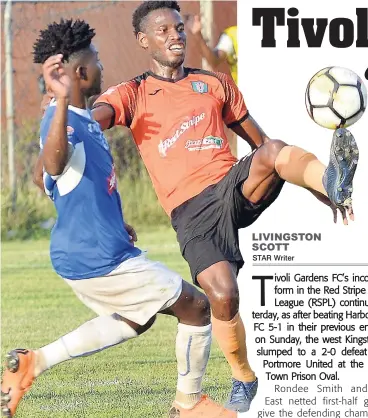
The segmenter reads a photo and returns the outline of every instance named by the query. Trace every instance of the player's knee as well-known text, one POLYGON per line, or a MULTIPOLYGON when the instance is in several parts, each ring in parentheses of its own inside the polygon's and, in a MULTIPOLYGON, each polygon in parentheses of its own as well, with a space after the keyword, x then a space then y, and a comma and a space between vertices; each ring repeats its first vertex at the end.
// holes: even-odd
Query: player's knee
POLYGON ((230 263, 226 262, 219 262, 206 269, 197 276, 198 281, 208 297, 211 307, 212 312, 215 318, 225 321, 229 321, 238 313, 239 307, 239 292, 236 279, 236 275, 230 263))
POLYGON ((210 304, 208 299, 206 295, 202 293, 192 286, 190 286, 190 291, 186 290, 185 294, 185 298, 187 307, 191 313, 193 320, 193 325, 204 326, 210 324, 210 304))
POLYGON ((275 163, 278 156, 280 152, 287 144, 284 142, 280 140, 272 140, 263 145, 260 151, 262 150, 262 161, 264 165, 268 167, 273 171, 275 167, 275 163))
POLYGON ((199 326, 204 326, 210 324, 210 305, 207 296, 202 293, 196 288, 185 281, 182 282, 182 291, 180 297, 170 308, 160 312, 173 315, 179 319, 179 321, 188 325, 199 326))
POLYGON ((225 321, 230 321, 238 313, 239 309, 239 294, 237 289, 233 288, 224 288, 218 290, 212 294, 210 298, 211 306, 212 311, 215 318, 225 321))
POLYGON ((192 303, 192 308, 195 315, 198 319, 200 323, 200 325, 204 326, 210 324, 211 318, 210 304, 208 299, 207 296, 198 291, 195 293, 197 293, 194 297, 192 303))

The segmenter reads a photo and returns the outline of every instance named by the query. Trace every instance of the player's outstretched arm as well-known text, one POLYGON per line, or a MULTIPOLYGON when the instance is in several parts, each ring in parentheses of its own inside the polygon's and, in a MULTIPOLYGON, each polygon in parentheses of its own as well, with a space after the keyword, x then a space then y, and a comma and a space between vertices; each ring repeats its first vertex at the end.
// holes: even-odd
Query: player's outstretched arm
POLYGON ((247 142, 250 146, 252 150, 259 148, 262 145, 270 140, 258 123, 248 114, 248 115, 244 121, 238 124, 234 125, 231 129, 239 136, 247 142))
POLYGON ((63 67, 61 54, 51 57, 44 62, 43 67, 43 73, 45 81, 54 95, 56 103, 56 108, 54 114, 43 150, 43 164, 47 173, 51 175, 60 175, 63 171, 67 163, 68 157, 68 146, 67 129, 68 110, 71 82, 63 67))
POLYGON ((134 80, 121 83, 119 85, 113 86, 108 89, 102 94, 98 98, 94 99, 92 114, 94 119, 99 123, 102 130, 109 129, 116 125, 128 127, 129 128, 135 111, 138 86, 134 80))
POLYGON ((101 130, 105 130, 111 128, 112 126, 112 121, 114 120, 115 114, 114 109, 108 104, 103 103, 99 103, 98 106, 93 108, 92 113, 94 120, 95 120, 100 124, 101 130))

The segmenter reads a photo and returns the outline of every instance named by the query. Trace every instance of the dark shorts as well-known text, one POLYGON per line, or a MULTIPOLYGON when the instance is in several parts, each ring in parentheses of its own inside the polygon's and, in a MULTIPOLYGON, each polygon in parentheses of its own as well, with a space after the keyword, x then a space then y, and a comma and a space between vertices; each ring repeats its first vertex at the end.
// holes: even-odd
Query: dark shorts
POLYGON ((227 261, 236 265, 238 273, 244 262, 239 247, 238 230, 252 224, 262 213, 268 207, 273 203, 278 196, 284 183, 281 179, 268 197, 255 204, 245 199, 241 191, 242 185, 248 176, 254 152, 239 161, 218 184, 209 186, 198 195, 190 199, 174 209, 171 215, 172 225, 176 232, 181 252, 189 265, 194 283, 198 285, 197 275, 215 263, 222 261, 227 261))

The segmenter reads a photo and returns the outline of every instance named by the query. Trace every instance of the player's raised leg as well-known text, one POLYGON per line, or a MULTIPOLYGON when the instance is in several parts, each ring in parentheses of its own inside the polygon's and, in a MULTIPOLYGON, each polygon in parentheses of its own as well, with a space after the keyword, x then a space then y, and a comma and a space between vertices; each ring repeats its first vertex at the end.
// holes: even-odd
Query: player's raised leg
POLYGON ((327 167, 319 161, 315 155, 297 146, 290 146, 279 140, 269 140, 256 150, 250 167, 249 174, 242 186, 243 196, 252 203, 256 204, 267 201, 268 198, 279 185, 281 180, 294 184, 312 191, 322 202, 334 208, 338 207, 342 214, 344 223, 347 223, 346 208, 353 221, 352 200, 352 185, 359 155, 358 149, 353 136, 345 129, 338 129, 333 135, 329 163, 327 167))

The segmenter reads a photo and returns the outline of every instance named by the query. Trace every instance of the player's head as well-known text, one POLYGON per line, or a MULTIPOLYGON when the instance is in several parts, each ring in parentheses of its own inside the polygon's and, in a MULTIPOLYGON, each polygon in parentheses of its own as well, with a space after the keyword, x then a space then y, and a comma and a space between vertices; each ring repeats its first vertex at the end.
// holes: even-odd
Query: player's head
POLYGON ((141 47, 148 51, 153 59, 165 67, 176 68, 182 65, 185 57, 186 37, 184 29, 184 24, 180 14, 180 7, 176 1, 144 1, 135 11, 133 15, 133 25, 135 34, 141 47))
POLYGON ((102 66, 99 60, 97 51, 93 45, 92 40, 95 35, 95 31, 84 20, 62 20, 58 23, 54 22, 47 27, 47 29, 41 31, 39 37, 33 47, 34 62, 43 64, 49 57, 58 54, 62 54, 66 70, 71 78, 74 87, 79 89, 87 97, 101 92, 102 66))

